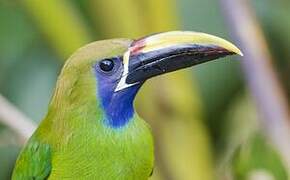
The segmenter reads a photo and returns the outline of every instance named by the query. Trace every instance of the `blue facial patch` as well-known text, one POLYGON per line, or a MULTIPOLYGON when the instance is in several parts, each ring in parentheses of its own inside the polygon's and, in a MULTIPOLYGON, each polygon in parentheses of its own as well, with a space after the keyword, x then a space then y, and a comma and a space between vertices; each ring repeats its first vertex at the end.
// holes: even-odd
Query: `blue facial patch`
POLYGON ((116 71, 110 74, 105 74, 95 69, 97 84, 97 96, 100 101, 101 108, 103 109, 105 116, 104 123, 113 128, 120 128, 124 126, 133 118, 135 111, 134 112, 133 102, 138 91, 141 85, 137 85, 115 92, 115 89, 119 81, 122 71, 116 71))
POLYGON ((106 102, 102 103, 104 109, 106 113, 106 123, 110 126, 114 127, 115 128, 121 127, 125 125, 129 122, 130 119, 132 119, 135 112, 134 110, 133 103, 136 94, 139 88, 136 86, 129 88, 116 92, 112 92, 110 102, 106 102))

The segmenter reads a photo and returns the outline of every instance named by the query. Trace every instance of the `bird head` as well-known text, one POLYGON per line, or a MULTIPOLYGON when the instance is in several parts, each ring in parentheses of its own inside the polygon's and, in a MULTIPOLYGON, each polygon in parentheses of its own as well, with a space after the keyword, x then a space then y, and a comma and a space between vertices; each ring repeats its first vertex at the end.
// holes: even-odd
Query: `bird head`
MULTIPOLYGON (((80 49, 69 58, 64 67, 58 81, 55 95, 53 99, 57 101, 59 99, 68 103, 73 108, 82 109, 82 112, 87 114, 91 106, 101 109, 102 118, 105 125, 114 128, 118 128, 122 127, 128 123, 134 114, 133 102, 136 94, 145 81, 153 77, 199 64, 229 55, 237 54, 242 55, 241 51, 235 46, 229 42, 218 37, 203 33, 183 31, 173 31, 147 36, 136 40, 122 39, 117 39, 98 41, 87 45, 80 49), (86 105, 90 102, 95 102, 88 108, 86 105)), ((61 101, 56 104, 62 104, 61 101)))

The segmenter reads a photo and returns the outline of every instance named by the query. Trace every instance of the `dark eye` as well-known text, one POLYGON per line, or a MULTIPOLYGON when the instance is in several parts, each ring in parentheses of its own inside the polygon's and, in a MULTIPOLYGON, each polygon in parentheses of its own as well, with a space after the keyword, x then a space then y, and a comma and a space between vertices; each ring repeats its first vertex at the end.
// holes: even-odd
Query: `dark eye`
POLYGON ((109 72, 113 70, 114 66, 114 62, 110 59, 107 59, 100 61, 99 65, 101 70, 105 72, 109 72))

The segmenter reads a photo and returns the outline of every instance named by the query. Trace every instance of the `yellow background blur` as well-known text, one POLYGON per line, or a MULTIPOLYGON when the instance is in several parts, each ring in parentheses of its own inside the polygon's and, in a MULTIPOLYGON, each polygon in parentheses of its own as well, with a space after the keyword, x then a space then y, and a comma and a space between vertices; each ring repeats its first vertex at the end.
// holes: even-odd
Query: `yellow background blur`
MULTIPOLYGON (((246 179, 269 178, 281 180, 289 179, 287 175, 289 171, 283 163, 283 159, 269 139, 260 123, 261 116, 257 115, 257 108, 249 91, 239 60, 234 57, 215 62, 200 65, 184 71, 163 76, 154 80, 150 80, 141 91, 135 103, 137 110, 141 116, 151 124, 156 142, 156 165, 152 179, 161 180, 169 179, 178 180, 237 179, 246 179)), ((84 44, 101 39, 122 37, 135 38, 152 33, 173 30, 185 30, 200 31, 216 35, 232 41, 231 30, 223 12, 224 1, 214 0, 95 0, 51 0, 47 1, 31 0, 0 0, 0 94, 9 100, 17 109, 25 114, 35 124, 39 123, 46 112, 48 103, 54 87, 56 79, 62 65, 69 55, 84 44)), ((276 73, 289 101, 290 89, 290 2, 286 0, 272 1, 268 0, 260 1, 245 1, 257 17, 257 26, 261 27, 266 39, 273 58, 272 66, 276 73)), ((0 180, 9 179, 13 168, 14 162, 21 147, 21 141, 14 129, 1 122, 0 112, 0 180)), ((249 42, 256 37, 247 37, 249 42)), ((252 28, 242 26, 237 28, 252 28)), ((234 12, 236 7, 231 7, 234 12)))

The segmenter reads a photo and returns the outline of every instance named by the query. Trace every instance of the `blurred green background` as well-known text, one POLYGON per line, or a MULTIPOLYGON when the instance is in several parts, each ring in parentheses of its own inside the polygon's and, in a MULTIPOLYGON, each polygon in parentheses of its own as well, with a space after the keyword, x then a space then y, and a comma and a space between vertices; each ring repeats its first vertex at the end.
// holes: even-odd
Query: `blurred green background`
MULTIPOLYGON (((156 143, 156 167, 152 179, 174 179, 178 180, 197 179, 254 179, 263 178, 283 180, 288 178, 288 170, 282 162, 282 158, 268 139, 259 122, 260 117, 257 112, 243 75, 239 60, 234 57, 218 61, 200 65, 185 71, 171 74, 149 81, 138 96, 135 104, 140 115, 150 123, 153 129, 156 143)), ((31 0, 0 0, 0 93, 5 97, 36 124, 44 117, 59 72, 64 62, 76 49, 89 42, 109 38, 125 37, 135 38, 152 33, 173 30, 185 30, 200 31, 216 35, 231 40, 228 27, 218 0, 124 0, 120 1, 110 0, 51 0, 47 1, 31 0)), ((290 2, 286 0, 264 1, 254 0, 250 3, 264 32, 273 57, 273 65, 289 100, 290 90, 290 2)), ((10 179, 11 172, 21 144, 15 132, 0 120, 0 180, 10 179)))

